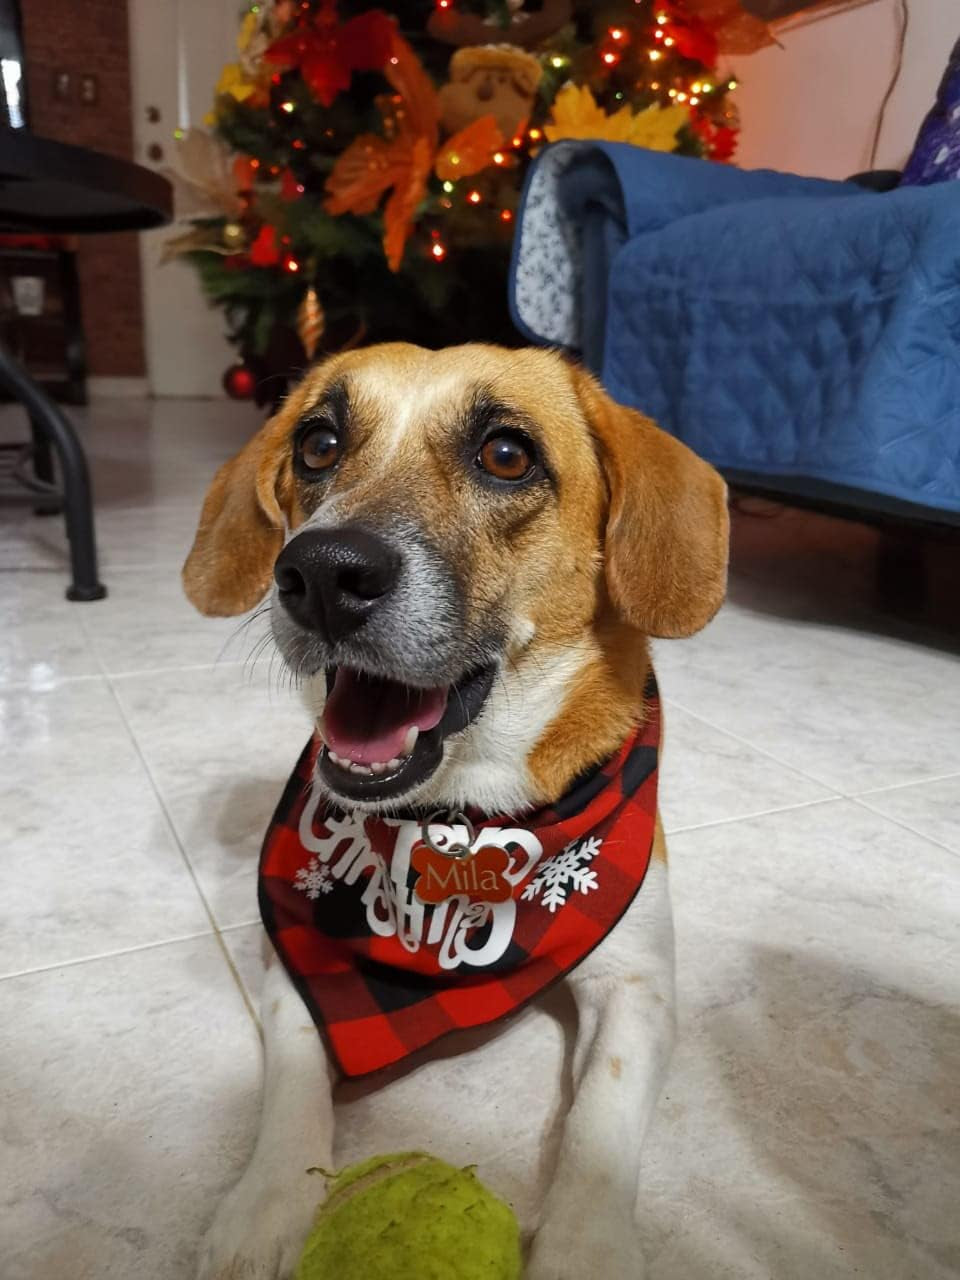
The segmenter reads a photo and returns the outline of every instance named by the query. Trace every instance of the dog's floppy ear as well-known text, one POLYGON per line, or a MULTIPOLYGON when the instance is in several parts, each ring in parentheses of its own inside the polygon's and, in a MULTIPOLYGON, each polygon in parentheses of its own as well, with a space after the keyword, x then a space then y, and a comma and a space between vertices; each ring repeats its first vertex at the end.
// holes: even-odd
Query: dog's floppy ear
POLYGON ((200 612, 210 616, 232 616, 249 610, 265 595, 271 583, 274 564, 284 544, 284 508, 289 509, 293 487, 288 445, 289 434, 288 417, 283 414, 270 420, 235 457, 219 468, 206 496, 194 542, 183 569, 183 585, 188 598, 200 612))
POLYGON ((680 637, 694 634, 713 617, 723 600, 726 586, 729 527, 726 487, 718 473, 691 450, 639 413, 615 403, 591 376, 577 368, 572 372, 578 397, 597 443, 610 494, 605 540, 605 573, 611 601, 626 620, 653 637, 680 637))

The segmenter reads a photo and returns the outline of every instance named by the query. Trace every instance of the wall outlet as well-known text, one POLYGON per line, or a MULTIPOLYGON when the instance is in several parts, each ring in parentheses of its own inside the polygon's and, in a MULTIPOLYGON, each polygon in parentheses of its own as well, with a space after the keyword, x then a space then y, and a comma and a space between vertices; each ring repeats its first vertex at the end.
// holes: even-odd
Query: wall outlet
POLYGON ((90 106, 98 104, 99 98, 99 80, 96 75, 87 73, 81 76, 79 80, 79 99, 82 104, 90 106))

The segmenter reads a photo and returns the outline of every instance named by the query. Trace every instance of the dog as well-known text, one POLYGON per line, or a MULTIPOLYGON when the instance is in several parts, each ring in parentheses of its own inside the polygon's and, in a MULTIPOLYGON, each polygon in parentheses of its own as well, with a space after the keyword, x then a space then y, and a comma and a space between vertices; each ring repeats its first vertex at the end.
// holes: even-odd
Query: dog
MULTIPOLYGON (((632 736, 651 727, 650 637, 687 637, 708 623, 725 597, 728 533, 726 486, 711 467, 639 413, 616 404, 592 377, 554 351, 474 345, 431 351, 398 342, 332 356, 308 373, 272 419, 213 479, 183 575, 188 598, 206 615, 237 615, 268 595, 275 645, 302 687, 319 734, 303 762, 300 834, 309 853, 318 807, 398 831, 412 814, 431 849, 470 851, 469 815, 509 815, 513 837, 484 836, 495 857, 524 843, 525 817, 560 803, 579 778, 599 797, 597 778, 632 736)), ((477 1164, 484 1180, 515 1206, 521 1224, 528 1280, 638 1280, 644 1264, 635 1220, 642 1142, 673 1042, 673 946, 663 833, 655 814, 640 848, 620 840, 616 855, 647 870, 615 923, 505 1020, 474 1016, 469 993, 450 988, 463 1022, 403 1056, 365 1057, 376 1037, 351 1041, 363 1064, 354 1078, 341 1078, 330 1036, 320 1037, 305 999, 311 980, 293 971, 280 926, 262 997, 265 1073, 261 1128, 248 1168, 221 1205, 200 1253, 202 1280, 273 1280, 291 1275, 323 1191, 310 1167, 331 1168, 379 1152, 423 1148, 458 1165, 477 1164)), ((379 856, 366 847, 366 873, 343 858, 337 892, 325 895, 332 863, 314 862, 316 906, 368 888, 379 856)), ((519 891, 519 870, 505 890, 528 912, 536 882, 519 891)), ((288 902, 312 882, 304 869, 280 894, 288 902)), ((572 910, 553 902, 548 925, 572 910)))

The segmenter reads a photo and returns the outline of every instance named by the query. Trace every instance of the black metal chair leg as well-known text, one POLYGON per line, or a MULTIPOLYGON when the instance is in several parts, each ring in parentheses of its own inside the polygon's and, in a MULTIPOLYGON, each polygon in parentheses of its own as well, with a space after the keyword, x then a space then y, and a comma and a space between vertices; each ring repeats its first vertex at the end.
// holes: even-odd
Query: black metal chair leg
POLYGON ((31 425, 33 441, 33 457, 34 471, 37 479, 45 483, 51 484, 55 483, 55 474, 49 437, 45 434, 41 425, 31 418, 31 425))
MULTIPOLYGON (((39 425, 31 419, 32 447, 32 466, 34 477, 43 484, 53 486, 57 482, 50 440, 39 425)), ((59 497, 52 497, 34 506, 33 511, 35 515, 47 517, 62 514, 63 507, 59 497)))
POLYGON ((106 595, 106 588, 99 582, 89 472, 83 448, 71 423, 60 409, 29 377, 0 342, 0 383, 27 409, 34 432, 39 434, 57 450, 62 475, 64 514, 70 551, 72 582, 66 593, 68 599, 75 601, 91 601, 101 599, 106 595))

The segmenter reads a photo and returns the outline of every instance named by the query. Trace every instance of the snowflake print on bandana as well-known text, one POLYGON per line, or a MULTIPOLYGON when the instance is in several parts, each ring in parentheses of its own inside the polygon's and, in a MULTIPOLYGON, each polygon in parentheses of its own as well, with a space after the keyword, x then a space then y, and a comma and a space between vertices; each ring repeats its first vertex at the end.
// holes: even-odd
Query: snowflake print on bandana
POLYGON ((306 867, 297 870, 293 887, 298 890, 305 893, 308 899, 317 900, 321 893, 330 893, 334 887, 334 881, 329 869, 319 864, 317 857, 312 857, 306 867))
POLYGON ((548 909, 552 914, 565 905, 571 891, 586 894, 598 888, 597 872, 580 864, 589 862, 600 852, 602 841, 595 837, 590 837, 577 844, 570 844, 546 862, 521 895, 522 899, 530 901, 540 897, 540 904, 548 909))

